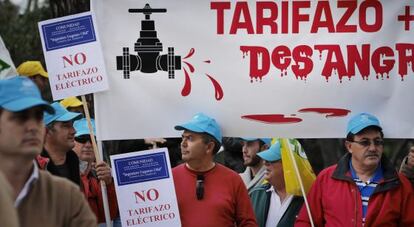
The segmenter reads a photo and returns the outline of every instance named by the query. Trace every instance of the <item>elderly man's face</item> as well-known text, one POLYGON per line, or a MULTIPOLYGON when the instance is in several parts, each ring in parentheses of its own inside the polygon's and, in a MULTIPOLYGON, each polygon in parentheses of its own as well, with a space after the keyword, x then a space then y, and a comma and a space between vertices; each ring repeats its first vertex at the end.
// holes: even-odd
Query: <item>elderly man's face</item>
POLYGON ((374 129, 369 129, 359 134, 355 135, 353 142, 349 141, 346 141, 346 145, 347 149, 352 155, 352 161, 353 165, 356 165, 361 168, 366 169, 375 169, 380 162, 383 152, 383 139, 380 132, 374 129))
POLYGON ((83 135, 79 137, 76 137, 75 140, 75 146, 73 149, 78 156, 80 160, 84 161, 91 162, 95 161, 95 157, 92 144, 90 137, 90 135, 83 135))
POLYGON ((41 152, 43 148, 45 129, 43 121, 43 108, 39 107, 34 107, 18 112, 11 112, 3 109, 0 114, 0 151, 2 154, 13 155, 25 155, 29 158, 33 158, 41 152))
POLYGON ((284 179, 283 168, 282 161, 280 160, 272 162, 267 161, 263 162, 265 163, 265 174, 264 178, 270 182, 271 184, 275 184, 273 183, 284 179))

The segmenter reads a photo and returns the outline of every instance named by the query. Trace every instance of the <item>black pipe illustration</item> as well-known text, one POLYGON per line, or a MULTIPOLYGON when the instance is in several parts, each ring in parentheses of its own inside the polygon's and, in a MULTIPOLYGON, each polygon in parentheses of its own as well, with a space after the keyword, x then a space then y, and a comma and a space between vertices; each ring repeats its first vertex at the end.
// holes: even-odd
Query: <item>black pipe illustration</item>
POLYGON ((155 29, 155 24, 154 20, 150 20, 150 15, 153 13, 164 13, 168 11, 162 8, 156 9, 151 8, 148 2, 143 9, 129 9, 128 13, 143 13, 146 19, 141 21, 141 27, 140 36, 137 40, 134 46, 134 51, 136 51, 138 55, 133 55, 129 53, 129 47, 123 47, 123 56, 116 56, 117 70, 122 70, 123 72, 124 79, 130 79, 130 71, 140 71, 144 73, 154 73, 160 70, 168 72, 168 79, 174 79, 175 75, 175 70, 181 70, 181 56, 175 56, 174 51, 174 47, 168 47, 168 54, 160 55, 163 50, 163 45, 157 37, 157 32, 155 29))

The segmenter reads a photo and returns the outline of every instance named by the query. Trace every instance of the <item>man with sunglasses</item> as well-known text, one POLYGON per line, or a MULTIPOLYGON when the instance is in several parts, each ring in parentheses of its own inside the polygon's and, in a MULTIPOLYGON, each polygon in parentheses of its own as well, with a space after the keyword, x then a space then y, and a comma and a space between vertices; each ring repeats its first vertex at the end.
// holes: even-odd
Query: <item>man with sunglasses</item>
MULTIPOLYGON (((99 181, 100 180, 104 181, 107 187, 108 202, 109 202, 111 220, 114 220, 118 215, 118 208, 116 198, 115 188, 113 182, 109 165, 102 161, 95 164, 96 160, 91 139, 88 123, 86 118, 83 118, 74 122, 74 127, 76 131, 75 138, 75 147, 73 148, 74 152, 78 155, 80 163, 81 185, 82 191, 87 199, 90 206, 97 218, 99 223, 103 224, 105 221, 105 217, 101 187, 99 181)), ((91 124, 95 135, 96 133, 94 119, 91 119, 91 124)))
POLYGON ((252 189, 252 190, 249 194, 251 198, 254 210, 259 227, 265 227, 270 226, 274 227, 278 226, 283 227, 293 226, 297 215, 303 203, 303 197, 290 195, 286 191, 283 168, 281 156, 281 146, 279 141, 276 141, 270 148, 257 154, 264 162, 265 173, 264 178, 267 182, 252 189))
POLYGON ((188 123, 175 126, 176 130, 183 131, 182 136, 181 148, 182 160, 186 162, 172 169, 180 214, 181 223, 183 227, 204 226, 230 227, 239 226, 257 226, 249 197, 245 186, 239 175, 230 169, 213 161, 214 155, 218 152, 222 140, 222 136, 220 128, 216 121, 203 113, 196 114, 188 123))
MULTIPOLYGON (((414 194, 412 186, 406 177, 398 173, 383 155, 384 145, 382 128, 378 119, 373 115, 366 113, 361 113, 352 117, 348 123, 345 145, 348 152, 336 165, 329 167, 321 172, 312 186, 307 197, 315 226, 399 226, 414 226, 414 217, 412 213, 414 209, 414 194)), ((295 226, 311 226, 305 205, 301 210, 295 226)))
POLYGON ((46 125, 46 132, 44 148, 40 156, 37 157, 38 164, 41 169, 45 169, 54 175, 66 178, 80 186, 80 181, 79 160, 75 152, 72 150, 74 146, 75 130, 73 126, 73 121, 82 118, 82 114, 67 111, 60 103, 56 102, 50 105, 54 108, 54 114, 45 113, 43 120, 46 125))
POLYGON ((256 185, 260 185, 264 179, 265 169, 263 161, 260 156, 257 155, 258 152, 263 151, 269 148, 271 140, 270 138, 242 138, 242 150, 244 163, 243 163, 246 167, 245 171, 242 173, 240 175, 247 188, 249 193, 256 185))
MULTIPOLYGON (((14 206, 17 210, 20 226, 43 227, 83 227, 96 226, 96 219, 79 189, 76 185, 65 179, 53 176, 49 173, 39 169, 35 163, 34 159, 42 151, 45 129, 43 118, 44 111, 53 114, 54 110, 47 102, 42 99, 39 90, 33 82, 25 77, 13 77, 8 79, 0 80, 0 169, 12 187, 14 206)), ((5 220, 0 219, 1 226, 9 226, 5 220)), ((7 185, 0 185, 4 189, 7 185)))

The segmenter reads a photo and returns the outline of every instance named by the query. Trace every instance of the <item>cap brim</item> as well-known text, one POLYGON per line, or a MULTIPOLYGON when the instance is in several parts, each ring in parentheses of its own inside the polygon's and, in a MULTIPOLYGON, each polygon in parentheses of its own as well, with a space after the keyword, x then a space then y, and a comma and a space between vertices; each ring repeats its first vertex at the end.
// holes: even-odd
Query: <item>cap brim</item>
POLYGON ((82 118, 82 114, 80 113, 70 112, 68 112, 64 114, 55 119, 55 121, 63 121, 61 122, 67 121, 78 120, 82 118))
POLYGON ((186 130, 198 133, 205 133, 211 136, 220 144, 221 144, 221 141, 220 141, 213 135, 208 132, 207 132, 203 129, 191 123, 185 123, 187 124, 178 125, 173 128, 179 131, 186 130))
POLYGON ((78 131, 80 132, 77 131, 75 135, 75 137, 77 137, 85 135, 89 135, 91 133, 89 131, 83 130, 78 131))
POLYGON ((271 162, 280 160, 282 158, 279 156, 273 151, 269 149, 258 153, 257 154, 258 156, 264 160, 267 161, 271 162))
POLYGON ((45 78, 49 79, 48 78, 48 73, 46 72, 41 72, 43 73, 38 73, 45 78))
POLYGON ((9 111, 14 112, 22 111, 33 107, 40 106, 47 112, 51 114, 55 114, 55 111, 51 105, 47 102, 41 99, 32 97, 25 97, 27 98, 23 98, 16 100, 14 100, 2 105, 3 108, 9 111))
POLYGON ((259 140, 259 138, 246 138, 242 137, 241 139, 245 141, 249 141, 247 142, 259 140))
POLYGON ((185 123, 187 124, 178 125, 174 127, 176 130, 180 131, 184 130, 187 130, 199 133, 205 132, 204 130, 198 127, 191 123, 185 123))

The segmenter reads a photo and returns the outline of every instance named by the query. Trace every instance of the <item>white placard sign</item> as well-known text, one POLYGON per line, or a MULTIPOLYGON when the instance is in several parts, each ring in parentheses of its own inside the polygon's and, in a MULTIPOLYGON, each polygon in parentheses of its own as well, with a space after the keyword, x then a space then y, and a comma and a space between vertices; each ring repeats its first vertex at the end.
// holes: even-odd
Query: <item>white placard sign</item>
POLYGON ((120 215, 123 226, 163 226, 167 227, 174 226, 181 226, 180 218, 173 180, 168 151, 166 148, 161 148, 152 150, 135 152, 125 154, 113 155, 111 157, 112 168, 115 183, 120 215))
POLYGON ((6 47, 0 35, 0 79, 7 78, 5 77, 13 76, 17 75, 17 72, 13 62, 10 56, 8 49, 6 47))
POLYGON ((179 136, 173 125, 185 122, 198 112, 202 112, 216 119, 221 126, 224 136, 310 138, 332 138, 345 137, 346 123, 352 115, 362 112, 368 112, 377 116, 382 123, 386 138, 414 138, 414 38, 414 1, 336 1, 314 0, 268 1, 208 1, 178 0, 172 1, 154 0, 142 1, 92 0, 92 7, 98 22, 111 89, 96 95, 96 113, 98 137, 103 140, 179 136))
POLYGON ((57 100, 72 96, 84 95, 109 89, 99 36, 95 24, 94 15, 90 12, 77 14, 43 21, 38 23, 45 58, 46 62, 53 99, 57 100))

